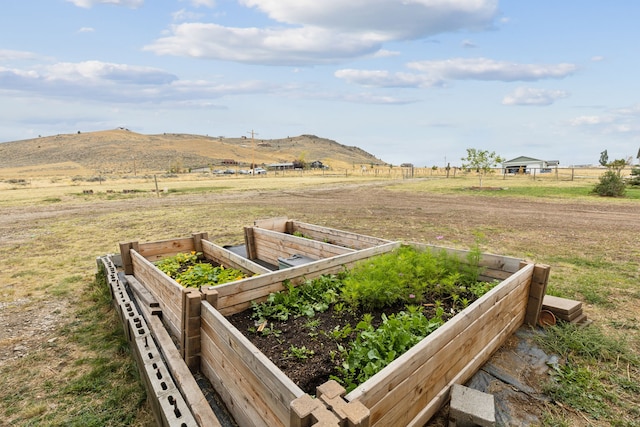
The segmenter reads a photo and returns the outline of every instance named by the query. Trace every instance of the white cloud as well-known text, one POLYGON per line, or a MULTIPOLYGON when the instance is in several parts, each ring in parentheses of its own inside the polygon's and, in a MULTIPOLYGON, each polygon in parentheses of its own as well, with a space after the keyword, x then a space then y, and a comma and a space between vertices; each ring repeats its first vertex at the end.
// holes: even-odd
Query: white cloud
MULTIPOLYGON (((216 3, 215 0, 188 0, 191 5, 195 7, 199 7, 202 6, 211 8, 215 7, 216 3)), ((186 0, 182 0, 180 1, 184 1, 186 0)))
POLYGON ((79 33, 87 33, 94 32, 95 30, 94 28, 90 27, 83 27, 78 30, 79 33))
POLYGON ((348 82, 354 84, 371 87, 429 87, 437 84, 427 76, 409 73, 392 73, 382 70, 369 70, 341 69, 334 73, 335 76, 348 82))
POLYGON ((60 80, 92 82, 98 81, 109 82, 116 82, 124 84, 166 84, 175 81, 177 77, 161 70, 149 67, 141 67, 122 64, 116 64, 97 61, 86 61, 78 63, 58 63, 47 67, 47 74, 46 78, 50 80, 60 80))
POLYGON ((403 105, 412 103, 416 102, 415 100, 396 98, 398 97, 376 95, 369 93, 362 93, 358 94, 352 94, 346 95, 342 97, 343 100, 349 102, 367 104, 399 105, 403 105))
POLYGON ((630 107, 617 109, 612 110, 606 114, 600 115, 586 115, 577 117, 570 121, 571 126, 579 128, 591 132, 595 132, 606 135, 617 135, 625 137, 633 136, 637 139, 640 138, 640 103, 630 107))
POLYGON ((21 51, 10 50, 4 49, 0 49, 0 61, 19 60, 29 59, 33 59, 38 56, 31 52, 21 51))
POLYGON ((454 1, 430 0, 328 0, 239 0, 243 6, 257 9, 277 23, 269 28, 254 28, 226 27, 211 23, 186 23, 172 27, 170 36, 159 39, 144 48, 158 54, 218 59, 250 63, 277 65, 304 65, 341 62, 347 60, 378 53, 385 42, 423 38, 445 32, 482 29, 488 26, 496 14, 497 0, 460 0, 454 1))
POLYGON ((239 0, 242 5, 256 8, 267 14, 273 20, 287 24, 317 26, 345 32, 352 32, 385 34, 385 38, 393 39, 420 38, 440 33, 465 29, 483 29, 491 22, 497 11, 497 0, 459 0, 453 1, 431 0, 326 0, 322 1, 312 0, 239 0))
POLYGON ((463 40, 461 45, 462 45, 463 48, 476 48, 478 47, 475 43, 470 40, 463 40))
POLYGON ((14 95, 72 99, 87 101, 104 101, 112 103, 138 103, 143 102, 164 103, 175 103, 187 101, 199 102, 234 94, 268 93, 272 92, 283 93, 291 88, 259 81, 244 81, 228 84, 202 80, 194 81, 180 80, 174 75, 156 68, 107 63, 96 61, 88 61, 79 63, 59 63, 34 70, 23 70, 0 67, 0 93, 10 93, 14 95))
POLYGON ((109 4, 119 6, 123 6, 131 8, 139 8, 144 4, 144 0, 66 0, 71 3, 72 3, 76 6, 84 8, 91 8, 95 5, 102 4, 109 4))
POLYGON ((347 69, 336 71, 335 76, 351 83, 367 86, 392 87, 429 87, 442 85, 449 81, 458 80, 480 80, 509 82, 514 81, 527 81, 566 77, 576 71, 577 67, 572 64, 557 64, 553 65, 523 64, 492 60, 484 58, 456 58, 448 60, 410 62, 406 67, 419 71, 418 73, 397 72, 393 73, 381 70, 361 70, 347 69))
POLYGON ((396 51, 392 51, 384 49, 381 49, 374 53, 373 57, 378 58, 382 58, 395 57, 400 55, 400 52, 396 51))
POLYGON ((454 58, 448 60, 410 62, 407 67, 449 80, 483 80, 506 81, 535 81, 543 79, 556 79, 566 77, 576 72, 578 67, 574 64, 567 63, 553 64, 525 64, 502 61, 497 61, 485 58, 454 58))
POLYGON ((185 23, 173 27, 171 36, 159 39, 153 44, 143 48, 161 55, 179 55, 213 59, 221 59, 239 62, 278 65, 306 65, 318 63, 335 63, 354 57, 376 52, 380 46, 380 41, 372 37, 355 36, 335 33, 329 30, 317 27, 274 29, 248 28, 231 28, 215 24, 193 23, 185 23))
POLYGON ((569 95, 567 92, 559 90, 550 90, 522 87, 520 87, 515 89, 512 93, 504 97, 502 104, 507 105, 524 105, 545 106, 553 104, 556 100, 568 97, 569 95))
POLYGON ((202 18, 204 14, 189 11, 185 9, 181 9, 171 14, 174 22, 186 21, 191 20, 198 20, 202 18))

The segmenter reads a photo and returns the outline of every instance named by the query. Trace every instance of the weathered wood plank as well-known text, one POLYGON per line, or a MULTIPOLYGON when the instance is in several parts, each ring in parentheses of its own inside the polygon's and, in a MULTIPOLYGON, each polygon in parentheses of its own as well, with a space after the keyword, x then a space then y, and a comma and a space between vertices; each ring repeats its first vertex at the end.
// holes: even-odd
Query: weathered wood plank
POLYGON ((248 274, 264 274, 272 271, 254 262, 235 253, 206 240, 201 241, 203 254, 206 258, 214 261, 226 267, 240 270, 248 274))
POLYGON ((289 221, 287 217, 274 217, 276 218, 263 219, 254 221, 254 226, 261 228, 270 230, 282 233, 287 233, 287 224, 289 221))
POLYGON ((278 264, 277 256, 284 257, 288 257, 297 254, 304 255, 316 259, 323 259, 353 251, 352 249, 304 238, 263 229, 255 227, 253 230, 254 243, 256 248, 256 258, 260 259, 275 265, 278 264))
POLYGON ((139 243, 138 253, 150 261, 155 261, 166 257, 173 256, 179 253, 194 251, 195 249, 193 237, 184 237, 186 238, 181 238, 158 241, 155 242, 139 243))
POLYGON ((183 326, 183 333, 182 346, 184 359, 190 370, 194 372, 198 370, 199 364, 201 337, 201 302, 202 296, 199 291, 194 291, 185 294, 183 316, 182 322, 183 326))
POLYGON ((448 399, 451 387, 455 384, 463 384, 471 378, 491 356, 522 324, 522 317, 518 316, 513 318, 505 328, 501 331, 487 344, 483 350, 474 356, 472 360, 453 377, 446 386, 441 388, 440 392, 407 424, 407 427, 423 427, 439 409, 445 404, 448 399))
POLYGON ((197 252, 202 252, 203 250, 202 245, 202 241, 208 239, 208 233, 204 232, 200 232, 202 233, 193 233, 192 236, 194 249, 193 250, 197 252))
POLYGON ((536 264, 534 268, 531 287, 529 292, 527 309, 525 319, 525 323, 531 326, 537 326, 539 315, 542 307, 550 272, 550 268, 548 265, 536 264))
MULTIPOLYGON (((492 270, 499 271, 504 271, 510 273, 514 273, 519 270, 521 259, 493 254, 482 253, 480 257, 479 265, 486 268, 488 272, 492 270)), ((428 244, 416 243, 411 242, 410 244, 420 248, 429 249, 437 253, 444 251, 452 255, 456 255, 461 262, 467 262, 466 258, 470 251, 443 247, 428 244)))
POLYGON ((149 308, 152 314, 156 314, 161 313, 160 305, 154 296, 132 275, 124 275, 125 279, 129 286, 141 305, 149 308))
POLYGON ((358 250, 389 243, 392 241, 365 235, 335 229, 297 221, 292 221, 292 231, 289 233, 299 232, 316 240, 329 242, 335 245, 342 246, 358 250))
POLYGON ((179 284, 158 269, 140 254, 131 249, 131 254, 133 265, 133 274, 147 289, 157 300, 163 312, 163 318, 172 334, 181 342, 183 338, 182 312, 185 289, 179 284))
POLYGON ((133 274, 133 268, 131 256, 130 251, 131 249, 138 250, 138 242, 128 242, 124 243, 119 244, 124 273, 129 275, 133 274))
POLYGON ((217 372, 220 381, 224 381, 229 392, 236 399, 250 400, 252 408, 244 411, 255 411, 260 420, 253 420, 254 425, 263 425, 267 426, 282 425, 286 426, 289 421, 289 404, 296 398, 305 393, 285 375, 241 333, 220 314, 207 303, 202 302, 202 359, 212 367, 223 358, 229 363, 224 365, 224 372, 217 372))

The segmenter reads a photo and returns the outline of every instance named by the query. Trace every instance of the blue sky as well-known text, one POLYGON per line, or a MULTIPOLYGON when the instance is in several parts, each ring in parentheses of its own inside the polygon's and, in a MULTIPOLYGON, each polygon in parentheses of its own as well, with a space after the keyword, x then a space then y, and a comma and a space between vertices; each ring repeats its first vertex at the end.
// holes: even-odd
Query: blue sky
POLYGON ((494 1, 485 0, 77 0, 3 1, 0 21, 0 141, 11 141, 58 134, 122 128, 145 134, 171 132, 236 137, 255 131, 260 140, 311 133, 361 148, 392 164, 411 162, 419 166, 458 164, 468 148, 491 150, 507 159, 524 155, 547 160, 559 160, 561 166, 596 164, 605 148, 612 159, 636 157, 640 146, 640 25, 640 2, 633 0, 610 2, 583 0, 494 1))

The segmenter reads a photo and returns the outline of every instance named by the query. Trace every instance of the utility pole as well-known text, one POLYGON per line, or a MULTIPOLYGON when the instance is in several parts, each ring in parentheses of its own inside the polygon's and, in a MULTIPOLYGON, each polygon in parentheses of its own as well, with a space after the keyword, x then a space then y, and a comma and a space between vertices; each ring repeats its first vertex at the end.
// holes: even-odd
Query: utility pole
POLYGON ((258 135, 252 129, 250 132, 251 136, 252 146, 252 161, 251 166, 252 176, 255 176, 255 146, 254 135, 258 135))

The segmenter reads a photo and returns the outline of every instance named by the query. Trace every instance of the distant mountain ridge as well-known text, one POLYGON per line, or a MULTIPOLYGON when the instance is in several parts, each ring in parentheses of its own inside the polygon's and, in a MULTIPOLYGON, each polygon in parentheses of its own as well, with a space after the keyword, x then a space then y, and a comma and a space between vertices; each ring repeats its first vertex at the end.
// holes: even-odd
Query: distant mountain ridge
POLYGON ((215 168, 229 161, 237 162, 238 167, 247 167, 253 162, 258 165, 291 162, 301 160, 309 163, 318 160, 331 168, 350 168, 361 165, 383 165, 384 161, 357 147, 344 145, 332 140, 312 135, 303 135, 278 139, 262 139, 246 137, 214 137, 197 135, 169 133, 153 135, 144 135, 120 128, 119 129, 73 134, 64 134, 19 141, 0 143, 0 168, 34 168, 55 164, 71 164, 83 169, 105 174, 151 171, 167 171, 177 167, 185 170, 208 166, 215 168))

